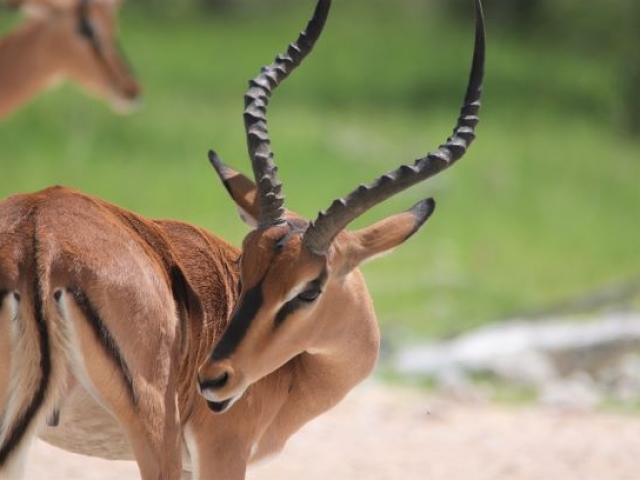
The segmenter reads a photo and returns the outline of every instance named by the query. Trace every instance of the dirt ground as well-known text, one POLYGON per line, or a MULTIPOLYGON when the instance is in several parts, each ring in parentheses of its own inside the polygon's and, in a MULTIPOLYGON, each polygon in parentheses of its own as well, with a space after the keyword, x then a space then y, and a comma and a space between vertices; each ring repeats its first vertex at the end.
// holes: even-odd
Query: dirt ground
MULTIPOLYGON (((308 425, 291 439, 285 451, 267 463, 251 468, 248 480, 355 480, 485 480, 540 480, 635 480, 640 478, 640 417, 602 413, 570 412, 534 407, 509 407, 480 403, 459 403, 409 390, 385 387, 375 383, 368 383, 359 387, 338 407, 308 425)), ((38 442, 29 460, 27 480, 131 480, 139 478, 135 465, 129 462, 109 462, 68 454, 38 442)))

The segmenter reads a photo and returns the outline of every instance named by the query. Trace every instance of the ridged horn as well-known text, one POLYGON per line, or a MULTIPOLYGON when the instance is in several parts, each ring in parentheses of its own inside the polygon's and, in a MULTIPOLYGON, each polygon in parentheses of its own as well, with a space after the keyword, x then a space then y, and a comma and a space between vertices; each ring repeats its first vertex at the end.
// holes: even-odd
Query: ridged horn
POLYGON ((244 118, 249 154, 251 160, 260 203, 260 211, 257 228, 267 228, 271 226, 283 224, 285 220, 284 197, 281 191, 283 185, 277 178, 277 167, 274 163, 267 126, 267 109, 270 96, 282 81, 287 78, 310 52, 321 33, 325 24, 331 4, 331 0, 318 0, 314 13, 305 30, 301 32, 296 42, 289 45, 285 53, 278 55, 272 64, 263 68, 258 76, 249 82, 249 88, 245 96, 244 118))
POLYGON ((475 0, 475 22, 476 28, 474 49, 471 72, 463 105, 452 135, 436 151, 416 160, 412 165, 404 165, 382 176, 370 184, 363 184, 343 198, 334 201, 326 211, 320 212, 316 220, 310 224, 304 236, 304 244, 311 251, 317 254, 324 254, 337 234, 356 218, 376 205, 404 190, 437 174, 452 165, 463 156, 475 138, 475 128, 479 121, 479 114, 484 73, 485 51, 485 28, 481 0, 475 0))

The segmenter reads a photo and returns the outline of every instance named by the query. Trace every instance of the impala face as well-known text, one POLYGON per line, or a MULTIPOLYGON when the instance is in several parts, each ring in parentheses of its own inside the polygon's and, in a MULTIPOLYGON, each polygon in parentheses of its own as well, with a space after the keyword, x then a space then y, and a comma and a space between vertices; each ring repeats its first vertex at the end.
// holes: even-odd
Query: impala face
MULTIPOLYGON (((199 387, 211 410, 218 413, 228 410, 250 385, 276 370, 293 358, 305 352, 313 354, 329 352, 341 330, 340 322, 346 315, 357 315, 361 305, 366 305, 370 300, 364 284, 352 275, 355 269, 366 260, 392 250, 412 236, 434 212, 435 204, 431 199, 419 203, 410 210, 387 218, 369 227, 353 232, 344 231, 335 237, 325 254, 314 253, 306 243, 311 235, 310 223, 288 213, 285 224, 251 232, 245 239, 240 262, 242 289, 237 305, 221 338, 199 371, 199 387)), ((226 182, 234 199, 243 210, 252 208, 243 201, 240 186, 250 181, 235 172, 233 179, 226 182)))
POLYGON ((328 271, 325 257, 313 254, 305 249, 302 242, 302 235, 307 225, 303 220, 293 220, 284 225, 250 233, 243 242, 243 252, 240 262, 242 284, 240 297, 226 330, 205 364, 200 368, 200 388, 213 411, 224 411, 238 399, 249 385, 275 370, 313 345, 315 334, 321 330, 322 317, 317 314, 322 311, 323 293, 328 281, 328 271))
POLYGON ((120 0, 77 0, 73 2, 58 0, 21 0, 19 5, 34 21, 43 23, 50 37, 51 55, 57 56, 61 66, 62 76, 72 79, 93 95, 108 102, 114 110, 123 113, 130 111, 139 99, 141 89, 123 52, 118 45, 116 35, 116 19, 120 0))
POLYGON ((141 90, 123 50, 119 46, 116 35, 116 24, 115 20, 120 1, 111 0, 81 0, 76 10, 76 42, 79 55, 84 55, 93 59, 86 58, 88 67, 78 68, 77 64, 70 63, 68 67, 70 76, 74 78, 88 90, 111 103, 112 107, 117 111, 125 113, 135 107, 139 98, 141 90))
POLYGON ((326 353, 333 344, 345 345, 340 324, 346 319, 375 317, 366 287, 355 270, 363 261, 392 249, 411 237, 433 213, 436 203, 431 199, 423 200, 407 211, 387 218, 361 230, 349 232, 345 229, 354 219, 391 196, 446 169, 462 157, 474 139, 480 105, 484 67, 484 26, 480 1, 476 0, 476 35, 473 62, 465 99, 453 133, 436 151, 387 173, 370 184, 360 186, 345 197, 337 200, 312 222, 305 221, 285 209, 282 185, 277 178, 267 127, 267 109, 271 93, 301 62, 313 47, 325 23, 332 0, 319 0, 312 18, 298 40, 250 82, 245 99, 244 121, 255 183, 223 164, 215 152, 210 152, 210 160, 247 223, 257 228, 244 239, 241 260, 242 291, 234 311, 222 336, 199 370, 199 389, 213 412, 224 412, 239 399, 248 387, 302 353, 326 353), (365 316, 360 311, 370 309, 365 316))

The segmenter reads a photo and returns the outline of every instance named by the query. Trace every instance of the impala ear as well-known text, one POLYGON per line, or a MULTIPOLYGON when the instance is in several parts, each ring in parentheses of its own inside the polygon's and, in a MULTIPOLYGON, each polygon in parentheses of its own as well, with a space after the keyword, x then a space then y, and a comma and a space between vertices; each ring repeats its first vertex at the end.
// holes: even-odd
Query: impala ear
POLYGON ((435 201, 430 198, 418 203, 409 210, 386 218, 368 227, 352 232, 348 232, 346 249, 348 253, 345 257, 344 273, 347 273, 369 259, 388 253, 405 241, 418 231, 435 210, 435 201))
POLYGON ((209 151, 209 158, 210 162, 218 174, 228 192, 238 209, 241 219, 250 227, 255 228, 258 224, 257 220, 259 213, 259 206, 256 185, 249 178, 225 165, 219 157, 214 151, 209 151))

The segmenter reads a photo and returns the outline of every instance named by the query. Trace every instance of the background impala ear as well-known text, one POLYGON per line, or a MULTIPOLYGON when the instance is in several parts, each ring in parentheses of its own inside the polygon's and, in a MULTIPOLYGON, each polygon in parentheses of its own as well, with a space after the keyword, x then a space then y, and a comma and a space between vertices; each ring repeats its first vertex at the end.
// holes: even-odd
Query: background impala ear
POLYGON ((238 209, 241 219, 250 227, 255 228, 258 224, 257 220, 259 213, 259 204, 256 187, 255 183, 242 174, 225 165, 219 157, 214 151, 209 151, 209 158, 210 162, 218 174, 228 192, 238 209))
POLYGON ((4 2, 0 2, 12 8, 21 8, 24 13, 30 16, 42 16, 51 10, 70 11, 78 7, 79 3, 79 0, 7 0, 4 2))
POLYGON ((435 201, 430 198, 417 203, 409 210, 386 218, 368 227, 348 233, 346 246, 349 254, 345 256, 346 260, 345 269, 346 273, 369 259, 388 253, 405 241, 418 231, 435 210, 435 201))
POLYGON ((53 6, 38 2, 34 2, 19 0, 12 0, 8 2, 8 6, 15 8, 19 8, 21 13, 26 17, 30 19, 37 19, 35 20, 43 19, 50 15, 53 10, 53 6))

